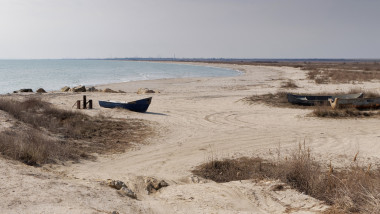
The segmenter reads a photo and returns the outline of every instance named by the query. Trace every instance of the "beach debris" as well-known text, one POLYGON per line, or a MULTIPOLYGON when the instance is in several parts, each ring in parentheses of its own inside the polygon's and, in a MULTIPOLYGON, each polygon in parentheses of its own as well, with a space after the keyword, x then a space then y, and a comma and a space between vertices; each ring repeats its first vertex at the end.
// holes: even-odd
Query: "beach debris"
POLYGON ((99 90, 92 86, 93 87, 90 87, 86 88, 86 91, 89 92, 95 92, 99 91, 99 90))
POLYGON ((119 212, 118 211, 114 211, 110 214, 119 214, 119 212))
POLYGON ((68 92, 70 89, 70 87, 66 86, 62 88, 61 87, 61 92, 68 92))
POLYGON ((102 92, 107 93, 127 93, 124 91, 120 90, 116 91, 112 89, 108 88, 106 88, 102 90, 102 92))
POLYGON ((146 189, 148 193, 149 194, 154 193, 160 189, 164 187, 170 186, 169 185, 169 184, 163 180, 160 181, 154 178, 150 177, 146 177, 145 179, 146 189))
POLYGON ((119 191, 118 189, 118 192, 120 195, 129 197, 133 199, 137 199, 137 195, 131 190, 128 188, 123 186, 119 191))
POLYGON ((106 182, 106 184, 112 188, 116 189, 120 195, 129 197, 135 199, 137 198, 137 195, 130 189, 127 186, 123 181, 117 180, 108 179, 106 182))
POLYGON ((188 178, 190 183, 201 183, 199 184, 207 183, 208 181, 195 175, 193 175, 188 178))
POLYGON ((107 181, 107 185, 115 189, 119 190, 123 187, 125 186, 126 188, 126 184, 123 181, 117 180, 108 179, 107 181))
POLYGON ((86 90, 85 86, 77 86, 72 88, 71 87, 70 91, 75 92, 86 92, 86 90))
POLYGON ((199 183, 200 181, 198 176, 191 176, 190 179, 191 182, 194 183, 199 183))
POLYGON ((102 92, 107 93, 118 93, 118 92, 109 88, 106 88, 102 90, 104 91, 102 92))
POLYGON ((21 89, 17 91, 13 91, 13 93, 18 93, 21 92, 19 93, 29 92, 33 92, 33 90, 31 89, 21 89))
POLYGON ((139 90, 138 88, 137 94, 141 94, 154 93, 160 93, 157 89, 157 91, 151 89, 145 88, 140 88, 139 90))
POLYGON ((36 92, 39 93, 46 93, 46 92, 43 88, 39 88, 39 90, 38 88, 36 92))

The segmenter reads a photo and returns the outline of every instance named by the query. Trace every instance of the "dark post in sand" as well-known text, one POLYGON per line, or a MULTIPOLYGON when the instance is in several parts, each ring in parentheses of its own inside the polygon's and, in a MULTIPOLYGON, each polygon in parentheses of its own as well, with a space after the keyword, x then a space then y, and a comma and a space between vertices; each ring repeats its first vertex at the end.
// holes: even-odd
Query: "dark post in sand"
POLYGON ((87 102, 86 101, 86 95, 83 95, 83 109, 86 109, 87 102))
POLYGON ((89 109, 92 109, 93 107, 92 103, 93 105, 91 98, 89 101, 89 109))

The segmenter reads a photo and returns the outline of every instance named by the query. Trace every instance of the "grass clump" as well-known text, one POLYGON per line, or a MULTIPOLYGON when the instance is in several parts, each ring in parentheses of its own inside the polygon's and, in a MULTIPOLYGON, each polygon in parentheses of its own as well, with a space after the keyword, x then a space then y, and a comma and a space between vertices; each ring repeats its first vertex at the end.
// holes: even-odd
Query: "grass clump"
POLYGON ((220 183, 232 181, 237 180, 243 180, 255 178, 262 178, 262 174, 254 173, 257 172, 261 172, 263 163, 265 164, 261 158, 250 158, 242 157, 244 158, 235 159, 213 160, 202 165, 193 170, 193 173, 200 176, 220 183))
POLYGON ((7 99, 0 99, 0 110, 4 111, 12 116, 19 122, 27 125, 24 127, 13 127, 13 129, 20 129, 23 131, 11 131, 0 133, 0 147, 3 155, 19 160, 30 165, 36 165, 54 162, 58 160, 77 160, 80 158, 90 158, 92 153, 104 154, 105 153, 122 152, 129 146, 130 142, 142 142, 153 130, 141 120, 134 119, 124 120, 113 120, 102 117, 91 117, 79 112, 69 111, 55 108, 49 103, 36 99, 29 99, 22 101, 18 101, 7 99))
POLYGON ((305 148, 305 144, 298 147, 291 155, 284 158, 279 157, 277 161, 269 162, 259 158, 253 158, 225 159, 221 161, 210 161, 199 166, 192 172, 201 177, 219 182, 227 182, 235 180, 248 179, 278 179, 301 192, 323 201, 332 206, 326 213, 378 213, 380 210, 380 171, 377 169, 372 169, 370 165, 366 166, 358 163, 357 154, 350 165, 339 169, 334 169, 333 164, 324 165, 314 159, 309 148, 305 148))
POLYGON ((294 105, 290 104, 287 99, 287 92, 279 92, 275 93, 271 93, 260 95, 255 95, 248 97, 244 98, 243 101, 249 104, 262 103, 270 106, 281 107, 294 107, 294 105))
POLYGON ((329 106, 319 106, 314 109, 311 115, 318 117, 329 118, 353 118, 368 117, 377 115, 380 113, 373 111, 362 111, 355 108, 337 109, 333 109, 329 106))

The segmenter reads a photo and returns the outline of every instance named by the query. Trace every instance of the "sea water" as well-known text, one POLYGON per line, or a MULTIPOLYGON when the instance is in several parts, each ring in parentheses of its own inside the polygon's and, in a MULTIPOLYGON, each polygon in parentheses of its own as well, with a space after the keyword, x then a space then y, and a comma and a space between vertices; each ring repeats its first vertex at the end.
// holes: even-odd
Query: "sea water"
POLYGON ((178 64, 131 61, 105 60, 0 60, 0 94, 10 93, 21 88, 32 88, 34 91, 39 88, 43 88, 48 91, 58 90, 64 86, 71 87, 81 85, 89 86, 112 83, 169 78, 202 77, 212 77, 233 76, 238 75, 237 71, 226 69, 213 67, 178 64))

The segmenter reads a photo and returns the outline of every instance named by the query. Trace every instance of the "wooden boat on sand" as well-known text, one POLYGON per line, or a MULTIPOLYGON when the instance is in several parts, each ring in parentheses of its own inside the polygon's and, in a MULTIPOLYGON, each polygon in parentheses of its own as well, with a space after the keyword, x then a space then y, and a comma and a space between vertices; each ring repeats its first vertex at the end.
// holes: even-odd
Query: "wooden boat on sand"
POLYGON ((342 108, 355 108, 362 109, 375 108, 379 108, 380 106, 380 97, 375 97, 377 98, 365 98, 349 99, 335 98, 334 100, 330 100, 329 102, 333 109, 342 108))
POLYGON ((334 100, 335 98, 344 99, 350 99, 359 98, 363 97, 363 93, 351 94, 331 95, 320 96, 310 95, 297 95, 288 93, 287 96, 288 102, 294 104, 307 106, 320 105, 328 104, 330 100, 334 100))
POLYGON ((146 112, 151 102, 152 98, 153 97, 148 97, 150 98, 147 98, 130 102, 111 101, 99 101, 99 105, 102 107, 107 108, 122 108, 127 109, 131 111, 140 112, 146 112))

